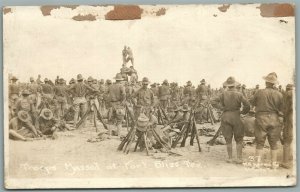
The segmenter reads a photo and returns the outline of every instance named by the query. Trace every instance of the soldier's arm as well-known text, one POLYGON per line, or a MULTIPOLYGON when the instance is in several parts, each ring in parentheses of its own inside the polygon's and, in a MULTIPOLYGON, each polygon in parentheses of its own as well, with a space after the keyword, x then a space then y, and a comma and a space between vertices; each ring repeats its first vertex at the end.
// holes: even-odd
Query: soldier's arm
POLYGON ((246 98, 241 94, 241 99, 243 106, 243 108, 241 112, 243 114, 247 114, 250 110, 250 104, 246 98))
POLYGON ((95 92, 99 92, 99 90, 97 90, 90 86, 86 84, 83 85, 89 90, 95 92))

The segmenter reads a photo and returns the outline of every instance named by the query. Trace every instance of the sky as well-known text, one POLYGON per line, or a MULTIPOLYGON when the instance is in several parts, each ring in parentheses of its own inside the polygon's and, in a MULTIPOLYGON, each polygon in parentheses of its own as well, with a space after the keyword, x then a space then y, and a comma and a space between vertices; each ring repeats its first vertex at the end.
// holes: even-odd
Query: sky
MULTIPOLYGON (((212 87, 217 88, 230 76, 234 76, 236 80, 248 87, 253 87, 257 84, 264 85, 262 77, 271 72, 277 73, 280 84, 293 83, 293 71, 295 67, 295 17, 262 17, 256 4, 249 5, 231 5, 225 13, 218 10, 219 5, 204 5, 164 6, 167 14, 159 16, 143 14, 141 19, 117 21, 105 20, 104 15, 114 7, 100 7, 80 6, 75 9, 65 8, 53 9, 50 16, 43 16, 40 7, 11 7, 11 12, 4 15, 4 73, 16 75, 21 81, 29 81, 29 77, 41 74, 42 79, 46 77, 53 79, 58 75, 68 80, 75 77, 80 73, 86 78, 90 76, 99 79, 112 79, 120 70, 122 62, 122 50, 125 44, 131 47, 135 61, 135 66, 140 78, 147 76, 151 82, 161 82, 165 79, 177 82, 183 86, 189 79, 196 85, 204 78, 212 87), (91 12, 97 15, 97 19, 93 21, 76 21, 70 18, 78 14, 87 14, 91 12), (289 22, 287 23, 279 22, 280 18, 289 22)), ((143 6, 144 10, 158 9, 154 6, 143 6)))

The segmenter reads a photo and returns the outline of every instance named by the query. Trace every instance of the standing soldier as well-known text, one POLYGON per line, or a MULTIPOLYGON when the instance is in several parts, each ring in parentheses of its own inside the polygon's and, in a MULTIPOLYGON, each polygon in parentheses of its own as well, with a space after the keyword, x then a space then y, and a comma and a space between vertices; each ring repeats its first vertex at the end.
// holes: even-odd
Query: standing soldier
POLYGON ((154 83, 150 85, 152 87, 150 88, 154 96, 154 106, 157 106, 159 104, 158 97, 158 88, 156 84, 157 83, 154 83))
POLYGON ((18 79, 14 76, 12 76, 11 81, 11 83, 9 85, 9 105, 10 113, 11 117, 10 118, 16 115, 15 112, 15 105, 19 97, 19 93, 20 89, 18 85, 16 83, 18 79))
POLYGON ((29 97, 32 101, 35 107, 37 107, 38 103, 39 93, 40 95, 41 89, 40 85, 39 85, 35 82, 33 77, 30 77, 30 84, 28 85, 28 89, 30 93, 31 93, 29 97))
POLYGON ((278 91, 274 89, 274 85, 278 83, 277 78, 277 74, 273 72, 264 77, 266 88, 264 89, 258 90, 253 99, 253 105, 255 106, 256 116, 256 120, 255 139, 257 144, 256 149, 257 163, 260 164, 261 162, 261 158, 263 154, 263 149, 266 138, 267 138, 270 145, 271 151, 271 164, 272 168, 276 168, 277 164, 277 150, 278 148, 277 143, 280 138, 281 128, 282 126, 279 118, 283 116, 282 110, 283 112, 283 98, 282 94, 278 91))
POLYGON ((28 119, 26 122, 24 121, 26 127, 29 128, 34 134, 36 138, 38 135, 37 131, 34 125, 33 126, 33 122, 35 122, 37 118, 37 114, 35 106, 34 106, 32 101, 29 97, 30 93, 29 91, 25 89, 22 93, 22 97, 17 101, 16 106, 16 113, 18 114, 19 112, 24 114, 27 113, 28 115, 28 119))
POLYGON ((170 89, 169 84, 167 80, 164 80, 162 84, 159 88, 158 95, 161 107, 166 111, 169 103, 170 95, 170 89))
POLYGON ((228 89, 223 92, 220 96, 220 101, 223 108, 223 113, 221 121, 222 132, 226 141, 227 150, 228 158, 227 162, 232 163, 232 140, 234 136, 236 143, 237 160, 236 163, 240 164, 243 162, 242 159, 243 137, 244 137, 244 127, 240 117, 240 113, 245 114, 249 112, 250 108, 249 102, 245 98, 242 94, 235 89, 237 83, 234 77, 229 77, 224 84, 228 89), (242 112, 239 110, 243 104, 242 112))
MULTIPOLYGON (((74 101, 73 103, 75 112, 74 117, 74 122, 73 124, 75 129, 79 118, 79 113, 81 116, 81 117, 86 113, 87 107, 87 101, 85 96, 86 96, 88 90, 95 91, 93 88, 83 82, 83 78, 81 74, 78 74, 77 77, 77 83, 68 88, 68 91, 73 91, 74 101)), ((85 125, 85 120, 82 124, 83 128, 85 125)))
POLYGON ((56 107, 55 114, 55 119, 56 117, 59 121, 63 117, 68 107, 67 106, 67 89, 64 85, 63 79, 60 79, 58 83, 59 84, 54 87, 54 96, 56 107))
MULTIPOLYGON (((119 73, 115 76, 116 83, 109 86, 108 91, 108 97, 110 105, 109 111, 108 114, 108 118, 110 125, 116 125, 117 131, 117 136, 120 136, 120 132, 122 127, 122 122, 124 118, 125 114, 125 110, 124 106, 126 99, 126 93, 124 85, 122 83, 123 79, 121 74, 119 73)), ((113 128, 110 128, 109 132, 110 136, 113 128)))
POLYGON ((203 100, 207 99, 208 93, 208 86, 207 88, 205 79, 203 79, 200 81, 200 85, 199 85, 196 90, 196 94, 198 101, 202 102, 203 100))
POLYGON ((186 86, 184 87, 183 94, 184 95, 183 102, 185 104, 189 104, 187 105, 192 106, 194 99, 194 95, 195 91, 193 90, 191 81, 188 81, 186 86))
POLYGON ((53 93, 53 88, 48 79, 46 77, 44 80, 44 84, 41 85, 42 93, 42 95, 43 101, 47 108, 49 108, 53 111, 55 111, 55 103, 53 99, 54 94, 53 93))
POLYGON ((152 91, 148 88, 148 84, 150 83, 147 77, 144 77, 142 80, 142 87, 136 92, 131 96, 135 98, 136 98, 135 110, 135 114, 136 118, 137 119, 141 113, 144 113, 149 119, 150 117, 150 112, 154 104, 154 95, 152 91))
POLYGON ((127 51, 127 47, 125 45, 124 48, 122 51, 123 64, 126 65, 127 61, 126 62, 127 58, 127 53, 128 55, 127 51))
POLYGON ((284 113, 284 119, 283 138, 283 161, 281 165, 281 167, 286 168, 288 169, 292 167, 291 156, 292 158, 292 153, 291 146, 293 139, 293 110, 294 106, 293 99, 293 86, 292 84, 288 84, 286 87, 286 91, 284 95, 284 102, 285 106, 284 113))
POLYGON ((127 47, 127 52, 128 56, 127 57, 126 62, 131 61, 132 65, 133 66, 134 66, 134 62, 133 53, 130 47, 127 47))
POLYGON ((41 79, 41 75, 39 74, 37 79, 36 82, 39 86, 40 85, 43 83, 41 79))
POLYGON ((178 87, 178 83, 175 82, 173 85, 173 86, 171 90, 171 100, 173 108, 175 105, 175 107, 180 106, 180 99, 181 97, 180 92, 180 88, 178 87))

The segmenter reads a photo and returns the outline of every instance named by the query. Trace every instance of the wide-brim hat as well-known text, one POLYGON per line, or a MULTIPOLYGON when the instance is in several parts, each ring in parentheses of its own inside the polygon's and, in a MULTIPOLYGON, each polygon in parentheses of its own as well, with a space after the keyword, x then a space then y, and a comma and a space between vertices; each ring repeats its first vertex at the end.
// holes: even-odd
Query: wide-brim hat
POLYGON ((182 111, 185 112, 189 111, 190 109, 188 105, 186 104, 184 104, 182 108, 182 111))
POLYGON ((274 84, 278 84, 277 75, 275 72, 271 72, 273 73, 269 73, 267 76, 263 76, 263 79, 267 82, 274 84))
POLYGON ((192 85, 192 83, 193 82, 189 81, 188 80, 187 85, 192 85))
POLYGON ((146 77, 145 76, 142 80, 142 84, 150 84, 150 82, 148 78, 146 77))
POLYGON ((17 115, 19 119, 23 122, 28 122, 30 120, 30 116, 28 112, 23 110, 19 111, 17 115))
POLYGON ((40 116, 45 119, 48 120, 52 119, 53 118, 53 114, 51 110, 46 108, 42 110, 40 116), (49 113, 49 116, 48 117, 44 114, 47 113, 49 113))
POLYGON ((205 79, 203 79, 199 82, 201 83, 205 83, 206 82, 205 79))
POLYGON ((168 80, 164 80, 163 83, 164 84, 168 84, 168 80))
POLYGON ((73 77, 69 82, 69 84, 75 83, 75 79, 73 77))
POLYGON ((122 76, 123 75, 119 73, 118 72, 114 78, 115 80, 119 80, 120 81, 124 80, 122 76))
POLYGON ((223 86, 231 87, 232 86, 237 86, 238 84, 238 82, 236 81, 234 77, 228 77, 228 78, 223 84, 223 86))
POLYGON ((12 75, 11 80, 18 80, 18 78, 14 76, 13 77, 12 75))
POLYGON ((88 76, 87 82, 92 82, 94 79, 90 76, 89 78, 88 76))
POLYGON ((77 76, 77 80, 83 80, 83 78, 81 74, 78 74, 77 76))
POLYGON ((22 91, 22 95, 30 95, 30 91, 26 89, 22 91))

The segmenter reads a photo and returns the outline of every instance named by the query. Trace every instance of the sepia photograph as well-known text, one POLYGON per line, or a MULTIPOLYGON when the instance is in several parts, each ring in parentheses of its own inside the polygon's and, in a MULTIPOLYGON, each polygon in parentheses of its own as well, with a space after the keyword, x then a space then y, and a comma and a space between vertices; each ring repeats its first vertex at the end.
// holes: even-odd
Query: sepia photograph
POLYGON ((4 184, 6 189, 96 188, 149 188, 295 186, 297 182, 296 135, 296 87, 295 5, 286 3, 266 4, 200 4, 178 5, 77 5, 9 6, 3 7, 3 52, 4 150, 4 184))

